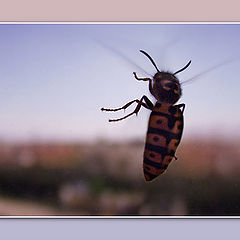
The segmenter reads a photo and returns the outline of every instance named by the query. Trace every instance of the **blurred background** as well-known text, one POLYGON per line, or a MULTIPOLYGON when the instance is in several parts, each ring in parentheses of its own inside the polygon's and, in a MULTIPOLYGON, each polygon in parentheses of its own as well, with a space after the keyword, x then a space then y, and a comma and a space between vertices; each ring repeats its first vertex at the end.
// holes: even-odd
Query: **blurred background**
POLYGON ((35 24, 0 24, 0 198, 0 215, 29 216, 62 216, 67 215, 84 216, 88 215, 107 216, 157 216, 240 216, 240 124, 239 97, 240 82, 238 78, 240 63, 240 24, 116 24, 35 24), (99 111, 102 107, 109 108, 121 107, 128 102, 146 95, 154 102, 154 98, 149 94, 147 82, 135 81, 132 72, 137 72, 139 77, 152 77, 155 73, 155 69, 147 58, 139 52, 140 48, 150 54, 157 64, 160 70, 175 72, 192 60, 190 67, 178 75, 183 89, 183 95, 179 102, 187 105, 184 113, 185 125, 182 140, 176 152, 178 160, 171 163, 167 171, 152 182, 145 182, 142 167, 145 136, 150 112, 142 108, 137 117, 135 115, 121 122, 109 123, 108 118, 119 118, 132 111, 135 105, 124 111, 112 113, 99 111))

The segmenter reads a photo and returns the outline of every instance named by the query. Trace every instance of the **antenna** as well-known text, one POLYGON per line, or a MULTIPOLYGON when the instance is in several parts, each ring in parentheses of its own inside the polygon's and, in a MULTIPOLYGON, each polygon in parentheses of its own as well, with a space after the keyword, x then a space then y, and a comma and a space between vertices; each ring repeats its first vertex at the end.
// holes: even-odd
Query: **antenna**
POLYGON ((156 68, 157 72, 160 72, 155 63, 151 57, 151 56, 146 53, 145 51, 141 50, 140 51, 140 52, 147 56, 154 66, 156 68))
POLYGON ((173 74, 174 75, 178 74, 178 73, 183 71, 184 70, 191 64, 191 60, 190 60, 187 65, 173 74))

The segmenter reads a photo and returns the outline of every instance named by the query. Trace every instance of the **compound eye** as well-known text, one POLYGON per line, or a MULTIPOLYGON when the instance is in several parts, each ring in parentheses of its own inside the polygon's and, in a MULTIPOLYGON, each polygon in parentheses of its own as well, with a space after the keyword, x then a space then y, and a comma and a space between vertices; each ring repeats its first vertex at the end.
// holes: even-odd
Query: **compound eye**
POLYGON ((162 80, 162 75, 158 74, 155 78, 156 83, 157 82, 161 82, 162 80))

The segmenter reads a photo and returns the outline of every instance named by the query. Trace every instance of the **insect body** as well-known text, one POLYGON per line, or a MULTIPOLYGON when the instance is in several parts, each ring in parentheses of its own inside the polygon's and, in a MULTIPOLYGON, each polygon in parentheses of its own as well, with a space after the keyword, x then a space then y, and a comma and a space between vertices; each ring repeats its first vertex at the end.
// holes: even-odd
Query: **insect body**
POLYGON ((175 157, 175 153, 176 149, 180 142, 182 134, 183 128, 183 112, 180 108, 182 105, 184 108, 184 104, 180 105, 173 105, 166 103, 160 103, 158 100, 152 110, 149 121, 146 139, 144 155, 143 166, 145 178, 147 181, 151 181, 156 177, 164 172, 167 168, 173 157, 175 157))
POLYGON ((137 105, 135 110, 131 113, 121 118, 108 120, 111 122, 122 120, 134 114, 137 114, 142 106, 152 111, 149 120, 143 162, 143 170, 146 181, 151 181, 166 170, 169 164, 174 157, 176 160, 175 152, 180 142, 183 129, 183 115, 185 104, 173 105, 178 101, 182 94, 181 86, 179 81, 175 75, 184 70, 190 65, 191 60, 186 66, 175 73, 164 72, 160 72, 153 60, 145 51, 139 50, 147 56, 157 70, 157 72, 152 79, 148 78, 139 78, 134 71, 133 73, 136 79, 140 81, 149 81, 149 90, 156 100, 155 106, 145 95, 139 100, 137 99, 129 102, 120 108, 114 109, 108 109, 102 108, 101 111, 115 111, 124 110, 136 101, 137 105))

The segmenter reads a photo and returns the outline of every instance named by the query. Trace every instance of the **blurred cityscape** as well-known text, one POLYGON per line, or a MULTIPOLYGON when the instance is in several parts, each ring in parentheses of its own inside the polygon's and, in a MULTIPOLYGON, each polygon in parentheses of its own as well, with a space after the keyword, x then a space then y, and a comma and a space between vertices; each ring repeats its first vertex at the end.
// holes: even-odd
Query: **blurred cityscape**
POLYGON ((50 142, 12 143, 1 142, 0 147, 0 216, 7 216, 135 216, 240 216, 240 141, 219 139, 198 140, 194 139, 182 141, 177 151, 178 161, 173 160, 165 174, 161 175, 152 182, 145 182, 142 170, 142 157, 145 143, 139 140, 124 142, 116 142, 100 141, 92 143, 64 143, 50 142))

